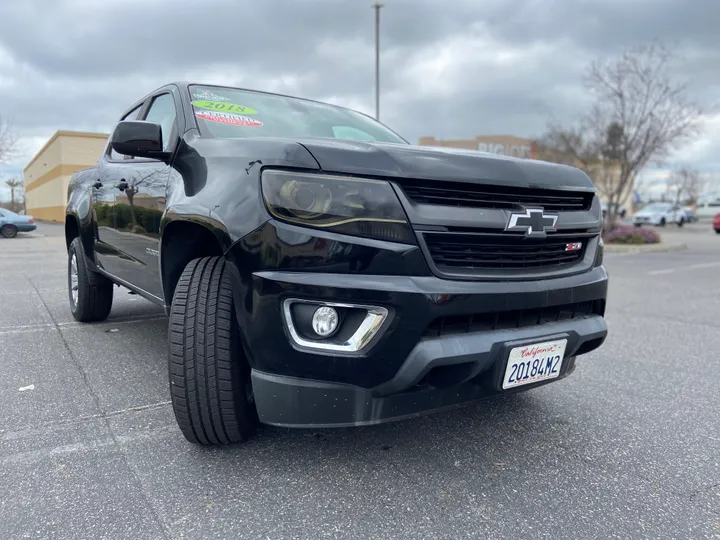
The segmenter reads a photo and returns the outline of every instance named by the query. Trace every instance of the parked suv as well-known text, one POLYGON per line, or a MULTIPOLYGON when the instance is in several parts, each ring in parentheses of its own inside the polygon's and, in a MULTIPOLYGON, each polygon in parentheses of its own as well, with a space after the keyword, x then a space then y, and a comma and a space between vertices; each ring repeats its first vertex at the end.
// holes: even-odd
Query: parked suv
POLYGON ((591 181, 582 171, 571 167, 469 151, 413 146, 371 117, 340 107, 281 95, 224 87, 179 83, 166 86, 135 102, 122 116, 95 168, 75 173, 70 181, 66 225, 70 309, 78 321, 100 321, 110 313, 116 283, 165 308, 169 316, 169 381, 173 409, 181 431, 191 443, 214 444, 242 441, 252 434, 257 422, 291 427, 352 426, 395 420, 536 387, 565 377, 574 371, 576 358, 601 346, 607 333, 604 317, 608 277, 602 262, 601 207, 591 181))

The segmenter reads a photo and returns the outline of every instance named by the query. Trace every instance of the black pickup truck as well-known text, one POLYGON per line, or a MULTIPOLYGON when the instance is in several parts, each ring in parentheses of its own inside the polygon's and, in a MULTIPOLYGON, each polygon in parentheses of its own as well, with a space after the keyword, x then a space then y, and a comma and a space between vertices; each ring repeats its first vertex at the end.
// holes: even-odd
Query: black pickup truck
POLYGON ((400 419, 535 387, 564 378, 574 370, 576 358, 599 347, 608 334, 604 318, 608 278, 603 261, 601 205, 589 178, 578 169, 539 161, 509 158, 473 151, 413 146, 376 120, 350 109, 288 96, 217 86, 174 82, 142 98, 124 112, 95 168, 74 173, 69 186, 66 227, 70 308, 77 321, 103 321, 111 310, 114 284, 122 286, 165 308, 169 316, 169 379, 172 404, 179 427, 189 441, 201 444, 235 443, 251 436, 258 422, 291 427, 357 426, 400 419))

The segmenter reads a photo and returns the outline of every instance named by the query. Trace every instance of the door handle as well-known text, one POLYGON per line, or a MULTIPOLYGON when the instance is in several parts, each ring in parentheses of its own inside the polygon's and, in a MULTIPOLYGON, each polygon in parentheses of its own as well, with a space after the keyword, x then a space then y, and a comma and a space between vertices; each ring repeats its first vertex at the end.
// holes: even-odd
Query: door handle
POLYGON ((124 180, 122 180, 117 184, 114 186, 121 191, 125 191, 128 187, 128 185, 126 181, 124 180))
POLYGON ((102 181, 101 183, 98 179, 93 185, 94 188, 97 189, 101 188, 103 186, 102 181))

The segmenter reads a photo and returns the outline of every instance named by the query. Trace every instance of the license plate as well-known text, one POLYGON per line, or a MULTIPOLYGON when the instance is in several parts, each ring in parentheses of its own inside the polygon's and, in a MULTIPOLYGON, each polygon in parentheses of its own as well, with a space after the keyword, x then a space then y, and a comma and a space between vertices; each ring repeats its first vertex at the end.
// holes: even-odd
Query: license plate
POLYGON ((559 376, 567 343, 567 339, 544 342, 513 348, 510 352, 504 377, 502 388, 505 389, 555 378, 559 376))

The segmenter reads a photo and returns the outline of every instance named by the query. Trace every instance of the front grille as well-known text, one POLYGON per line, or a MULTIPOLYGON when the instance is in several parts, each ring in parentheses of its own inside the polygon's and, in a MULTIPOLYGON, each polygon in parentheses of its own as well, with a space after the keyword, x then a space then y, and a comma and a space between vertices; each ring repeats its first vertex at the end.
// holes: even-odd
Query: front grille
POLYGON ((605 300, 595 300, 541 308, 463 315, 444 316, 434 320, 424 331, 423 336, 427 338, 456 334, 461 334, 497 330, 524 328, 596 315, 603 316, 605 309, 605 300))
POLYGON ((541 207, 548 211, 558 212, 565 211, 586 211, 592 206, 593 193, 558 190, 537 189, 452 182, 426 182, 418 180, 406 181, 398 181, 407 197, 415 203, 461 207, 492 208, 503 209, 515 209, 525 207, 541 207))
POLYGON ((593 235, 573 233, 569 234, 551 233, 545 238, 530 238, 522 234, 500 233, 424 233, 423 237, 431 258, 440 271, 447 270, 460 270, 543 269, 549 267, 560 268, 575 264, 582 260, 588 243, 593 235), (569 251, 569 245, 580 243, 580 249, 569 251))

